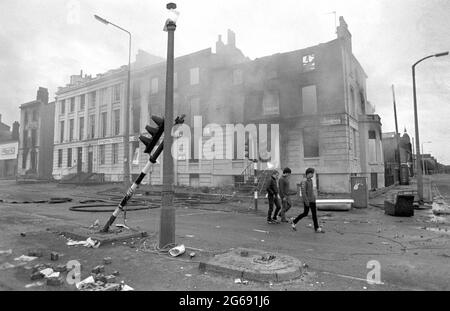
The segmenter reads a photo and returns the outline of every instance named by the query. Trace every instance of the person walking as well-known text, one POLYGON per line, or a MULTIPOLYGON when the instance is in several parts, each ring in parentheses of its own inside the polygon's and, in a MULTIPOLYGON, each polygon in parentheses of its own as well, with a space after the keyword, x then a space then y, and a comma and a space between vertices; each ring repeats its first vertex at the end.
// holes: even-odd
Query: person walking
POLYGON ((324 230, 319 226, 317 217, 316 202, 316 198, 313 189, 313 184, 312 179, 315 172, 314 168, 308 168, 305 173, 307 178, 301 182, 301 188, 302 196, 304 204, 304 212, 294 219, 293 219, 291 227, 296 232, 296 224, 303 218, 307 216, 310 209, 311 211, 314 225, 315 233, 324 233, 324 230))
POLYGON ((282 207, 280 215, 281 219, 280 221, 285 223, 289 222, 286 218, 286 212, 291 208, 292 204, 290 197, 290 190, 289 181, 291 173, 291 169, 287 167, 283 170, 283 173, 281 179, 280 177, 279 184, 279 192, 282 202, 282 207))
POLYGON ((278 223, 277 218, 277 216, 281 208, 281 206, 279 200, 278 180, 278 176, 279 174, 277 170, 273 170, 269 181, 267 185, 266 190, 268 194, 268 200, 269 206, 267 218, 267 223, 270 224, 278 223), (272 217, 273 207, 275 203, 276 208, 274 213, 272 217))

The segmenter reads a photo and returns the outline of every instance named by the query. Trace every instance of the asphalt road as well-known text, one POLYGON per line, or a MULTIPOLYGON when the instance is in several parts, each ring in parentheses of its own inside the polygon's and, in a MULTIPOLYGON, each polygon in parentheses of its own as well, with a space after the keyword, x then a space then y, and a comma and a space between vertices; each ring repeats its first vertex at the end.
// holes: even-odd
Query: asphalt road
MULTIPOLYGON (((447 219, 434 217, 430 210, 415 211, 415 216, 410 218, 398 218, 385 215, 380 208, 372 206, 366 209, 347 212, 318 212, 326 234, 317 234, 313 232, 311 218, 305 218, 297 227, 299 231, 293 232, 288 224, 269 225, 265 222, 267 205, 261 200, 258 212, 248 210, 249 202, 242 202, 241 207, 228 204, 190 208, 178 208, 176 212, 176 242, 184 245, 197 254, 192 260, 187 256, 171 258, 164 254, 158 253, 154 247, 158 239, 160 209, 129 212, 127 224, 132 227, 139 227, 150 233, 144 244, 142 240, 126 244, 120 243, 96 249, 66 246, 66 240, 52 232, 62 226, 89 226, 98 218, 102 224, 109 218, 110 213, 81 213, 67 210, 74 203, 52 204, 24 204, 0 203, 0 250, 12 249, 13 255, 0 255, 0 265, 6 262, 14 264, 14 258, 26 253, 28 249, 43 248, 48 252, 57 251, 63 254, 61 263, 75 258, 83 264, 82 276, 88 276, 91 268, 102 263, 102 257, 111 256, 114 263, 107 269, 120 271, 122 280, 137 290, 450 290, 450 245, 447 219), (199 273, 198 262, 210 258, 214 254, 238 247, 246 247, 294 256, 309 266, 303 279, 275 284, 251 282, 247 285, 235 284, 232 277, 199 273), (374 267, 367 264, 375 259, 380 265, 381 284, 371 285, 367 284, 367 275, 374 267), (20 232, 26 232, 26 237, 21 237, 20 232)), ((46 199, 50 197, 70 196, 76 201, 97 196, 96 192, 112 186, 80 187, 49 184, 17 185, 12 181, 0 181, 0 198, 6 201, 46 199)), ((22 290, 31 282, 25 266, 0 270, 0 290, 22 290)), ((439 176, 434 180, 442 196, 449 196, 450 176, 439 176)), ((73 286, 66 284, 62 287, 35 286, 29 290, 73 290, 73 286)), ((288 214, 295 216, 302 211, 295 205, 288 214)), ((380 197, 371 201, 380 205, 385 198, 380 197)), ((35 262, 50 262, 45 257, 35 262)))

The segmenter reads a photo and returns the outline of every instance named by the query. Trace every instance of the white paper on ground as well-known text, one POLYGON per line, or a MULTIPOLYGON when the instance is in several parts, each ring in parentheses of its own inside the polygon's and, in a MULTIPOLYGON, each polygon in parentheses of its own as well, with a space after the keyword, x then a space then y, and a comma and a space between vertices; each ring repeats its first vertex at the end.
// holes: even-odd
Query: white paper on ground
POLYGON ((133 291, 135 290, 131 287, 125 284, 122 288, 121 292, 122 291, 133 291))
POLYGON ((81 286, 85 284, 95 283, 95 281, 93 277, 94 276, 89 276, 88 278, 84 279, 84 280, 77 283, 76 285, 77 289, 80 289, 81 286))
POLYGON ((12 249, 8 249, 10 250, 0 250, 0 255, 11 255, 12 253, 12 249))
POLYGON ((21 256, 14 259, 16 261, 23 261, 27 262, 37 259, 37 257, 28 256, 24 255, 21 255, 21 256))
POLYGON ((53 269, 49 268, 47 268, 42 270, 39 272, 45 276, 45 277, 49 277, 52 273, 54 273, 53 269))

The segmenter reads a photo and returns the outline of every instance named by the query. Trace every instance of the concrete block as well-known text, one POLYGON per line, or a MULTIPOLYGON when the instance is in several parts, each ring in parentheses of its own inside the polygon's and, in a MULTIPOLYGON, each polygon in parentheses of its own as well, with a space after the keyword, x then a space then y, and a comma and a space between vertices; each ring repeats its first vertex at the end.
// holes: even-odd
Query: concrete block
POLYGON ((50 257, 51 261, 58 261, 59 259, 59 255, 60 257, 59 253, 55 252, 51 252, 50 257))

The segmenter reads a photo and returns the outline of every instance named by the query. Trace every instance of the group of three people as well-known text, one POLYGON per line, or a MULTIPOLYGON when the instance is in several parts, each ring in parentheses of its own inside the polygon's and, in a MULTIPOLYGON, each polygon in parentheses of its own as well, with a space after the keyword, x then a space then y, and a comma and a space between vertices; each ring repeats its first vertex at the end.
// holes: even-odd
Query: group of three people
POLYGON ((290 189, 289 181, 291 173, 292 173, 290 168, 284 168, 282 176, 278 182, 278 171, 274 170, 268 183, 266 188, 268 196, 269 205, 267 221, 269 224, 273 224, 281 222, 285 222, 286 223, 291 222, 292 229, 296 231, 296 225, 301 219, 307 216, 311 209, 315 232, 320 233, 324 233, 323 229, 319 226, 317 217, 316 200, 314 192, 312 179, 314 175, 315 171, 313 168, 308 168, 305 173, 306 179, 301 182, 301 193, 303 200, 304 208, 304 212, 297 216, 296 218, 286 219, 286 213, 292 206, 290 195, 294 194, 290 189), (277 219, 279 213, 280 220, 277 219), (274 204, 276 208, 274 212, 274 204), (279 200, 281 200, 281 206, 279 200))

